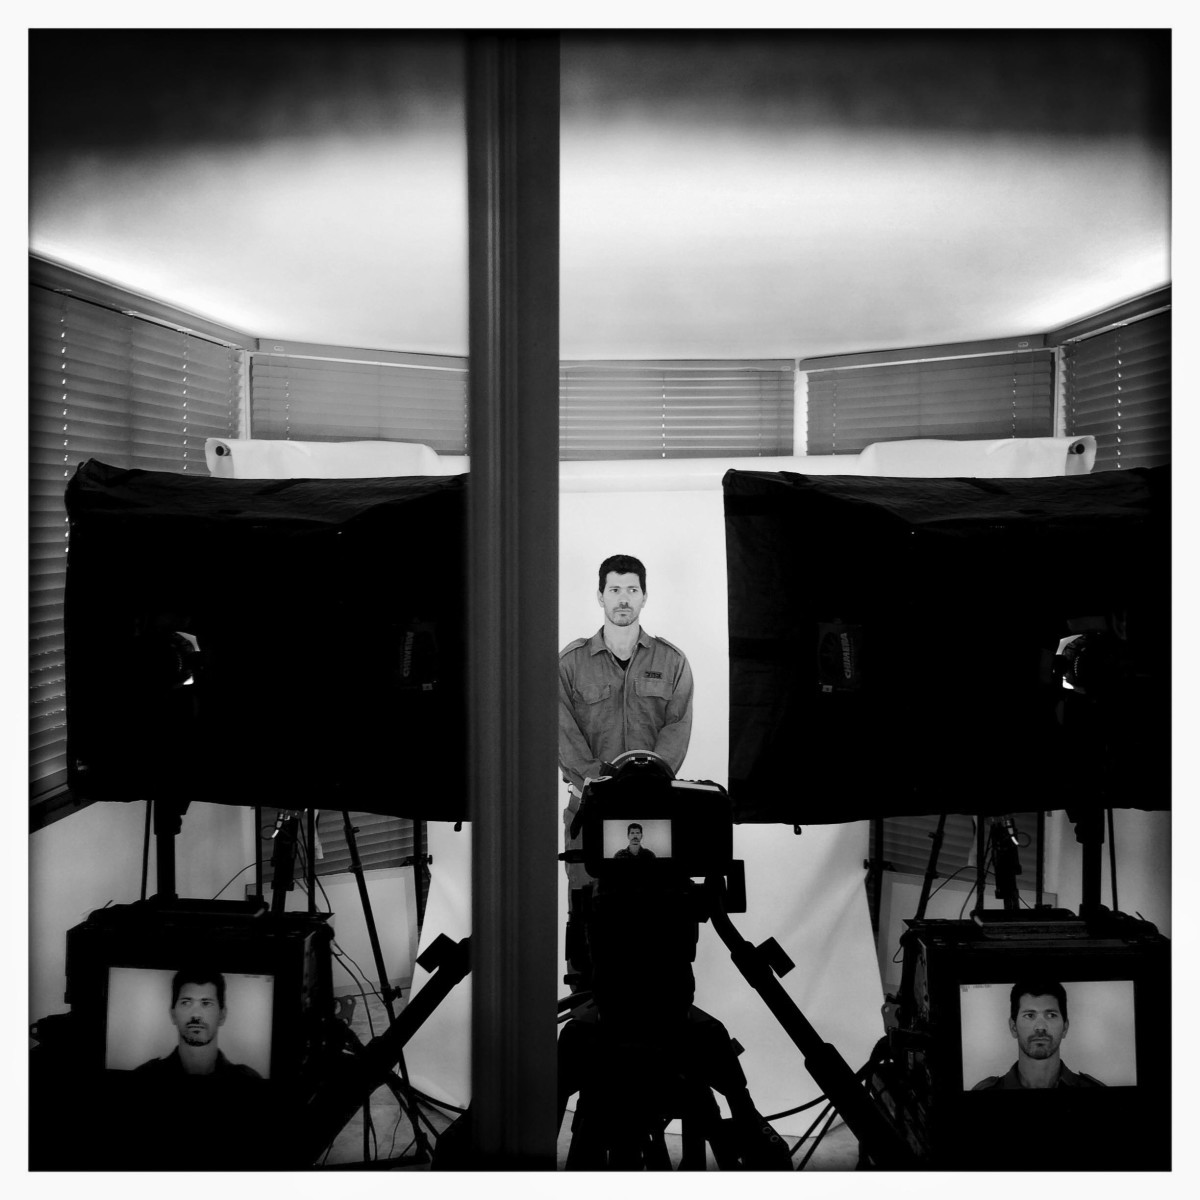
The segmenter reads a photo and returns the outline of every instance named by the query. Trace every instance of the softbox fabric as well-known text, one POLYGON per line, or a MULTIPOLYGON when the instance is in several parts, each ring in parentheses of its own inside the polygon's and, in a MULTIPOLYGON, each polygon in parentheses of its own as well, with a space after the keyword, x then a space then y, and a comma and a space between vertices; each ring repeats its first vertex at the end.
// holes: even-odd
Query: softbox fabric
POLYGON ((1056 478, 1022 479, 891 479, 729 471, 724 478, 730 641, 730 790, 736 820, 809 824, 939 812, 1000 813, 1022 809, 1169 808, 1169 467, 1056 478), (1100 638, 1099 670, 1085 691, 1065 689, 1056 658, 1060 640, 1084 628, 1100 638))
POLYGON ((114 468, 93 460, 81 465, 67 487, 70 544, 65 599, 69 782, 77 795, 90 801, 160 799, 358 810, 415 818, 455 820, 465 817, 464 566, 465 477, 362 479, 233 480, 114 468))

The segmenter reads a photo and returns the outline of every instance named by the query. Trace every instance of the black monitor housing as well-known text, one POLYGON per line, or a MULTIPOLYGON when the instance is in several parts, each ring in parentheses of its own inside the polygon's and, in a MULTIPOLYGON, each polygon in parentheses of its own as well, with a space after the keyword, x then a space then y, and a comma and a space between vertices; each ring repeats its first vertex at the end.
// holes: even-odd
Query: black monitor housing
POLYGON ((305 1077, 318 1050, 324 1022, 333 1014, 330 944, 333 936, 325 914, 269 913, 256 902, 176 901, 167 908, 150 902, 104 908, 67 932, 67 1001, 71 1008, 81 1071, 127 1071, 144 1061, 156 1050, 171 1050, 175 1032, 168 1019, 172 976, 187 965, 204 964, 225 975, 230 1016, 222 1035, 224 1046, 235 1033, 242 1051, 238 1057, 265 1079, 290 1087, 305 1077), (244 999, 245 1009, 239 1012, 237 998, 244 999))
POLYGON ((1114 917, 1102 933, 1084 921, 1059 918, 1037 925, 1030 922, 911 921, 903 938, 904 970, 899 1012, 888 1034, 888 1058, 874 1068, 868 1085, 928 1167, 949 1170, 1101 1169, 1164 1169, 1169 1166, 1171 1057, 1169 944, 1147 921, 1114 917), (1019 1056, 1009 1025, 1009 993, 1019 981, 1059 982, 1067 993, 1069 1026, 1058 1053, 1071 1072, 1090 1077, 1106 1086, 1013 1087, 1014 1077, 1004 1078, 1019 1056))

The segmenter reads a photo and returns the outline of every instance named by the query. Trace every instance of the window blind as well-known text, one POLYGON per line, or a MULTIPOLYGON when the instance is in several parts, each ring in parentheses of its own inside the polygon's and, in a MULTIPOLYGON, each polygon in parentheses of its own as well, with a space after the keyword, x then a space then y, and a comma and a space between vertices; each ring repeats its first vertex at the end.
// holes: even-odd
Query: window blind
MULTIPOLYGON (((877 846, 875 825, 872 821, 870 836, 871 856, 885 859, 896 873, 924 876, 932 849, 932 836, 936 830, 939 817, 934 815, 887 818, 883 823, 882 847, 877 846)), ((974 817, 964 814, 947 814, 937 866, 937 883, 961 870, 961 877, 974 881, 974 854, 976 838, 974 817), (971 872, 963 870, 970 864, 971 872)), ((1030 888, 1034 886, 1037 849, 1037 815, 1034 811, 1012 814, 1017 830, 1027 844, 1020 849, 1022 869, 1021 884, 1030 888)))
POLYGON ((560 458, 564 460, 775 456, 793 454, 794 372, 792 359, 746 362, 636 363, 567 362, 560 365, 560 458))
MULTIPOLYGON (((365 812, 351 812, 350 816, 360 861, 364 870, 399 867, 415 853, 415 830, 413 820, 365 812)), ((317 816, 317 832, 321 853, 315 864, 315 874, 319 877, 345 873, 351 871, 351 858, 341 810, 322 810, 317 816)), ((264 806, 259 833, 263 863, 264 888, 269 891, 273 873, 271 858, 273 847, 272 836, 280 809, 264 806)), ((418 896, 418 912, 423 911, 428 892, 428 879, 418 868, 415 879, 418 896)), ((295 866, 297 878, 304 878, 305 860, 299 855, 295 866)), ((300 838, 307 838, 307 814, 302 814, 300 820, 300 838)), ((246 895, 253 894, 254 882, 246 882, 246 895)), ((318 890, 318 907, 322 906, 318 890)))
MULTIPOLYGON (((351 812, 350 816, 360 860, 365 870, 400 866, 403 859, 414 854, 413 822, 409 819, 363 812, 351 812)), ((316 860, 315 871, 319 877, 351 871, 351 858, 341 810, 321 810, 317 819, 317 833, 321 854, 316 860)), ((273 831, 280 809, 264 806, 260 833, 264 866, 264 881, 272 878, 271 856, 273 831)), ((308 814, 302 814, 300 821, 300 835, 306 836, 308 814)), ((299 860, 296 865, 297 876, 302 876, 305 869, 299 860)))
POLYGON ((252 437, 318 441, 357 440, 395 440, 429 444, 438 454, 459 455, 467 453, 467 365, 436 367, 260 353, 252 356, 250 385, 252 437))
POLYGON ((40 287, 30 288, 30 762, 31 796, 39 796, 66 782, 65 665, 63 647, 63 598, 67 563, 68 529, 63 492, 77 465, 93 457, 117 467, 208 473, 203 450, 207 436, 237 436, 241 383, 240 350, 40 287))
POLYGON ((1047 436, 1053 435, 1053 353, 1042 350, 813 371, 808 374, 808 421, 807 452, 811 455, 859 452, 873 442, 919 438, 964 439, 1047 436))
POLYGON ((1096 471, 1165 465, 1170 459, 1171 419, 1171 327, 1169 310, 1067 344, 1064 348, 1065 401, 1068 436, 1091 434, 1097 438, 1096 471))

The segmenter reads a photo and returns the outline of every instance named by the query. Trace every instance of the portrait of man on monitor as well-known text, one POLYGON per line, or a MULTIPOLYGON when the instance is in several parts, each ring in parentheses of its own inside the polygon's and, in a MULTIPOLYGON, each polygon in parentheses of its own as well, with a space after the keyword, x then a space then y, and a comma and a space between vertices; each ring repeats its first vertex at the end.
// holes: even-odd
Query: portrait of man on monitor
POLYGON ((184 967, 173 976, 169 1017, 177 1032, 178 1042, 173 1051, 165 1057, 151 1059, 136 1068, 136 1073, 144 1077, 177 1078, 188 1076, 217 1076, 229 1079, 261 1079, 259 1073, 248 1065, 233 1063, 218 1049, 219 1032, 227 1017, 225 979, 221 973, 202 967, 184 967))
POLYGON ((627 830, 628 845, 615 853, 614 858, 620 860, 632 859, 651 860, 656 858, 656 854, 643 845, 643 828, 641 824, 635 822, 628 825, 627 830))
POLYGON ((972 1091, 997 1089, 1102 1087, 1107 1086, 1087 1073, 1071 1071, 1061 1058, 1061 1045, 1069 1031, 1068 1002, 1066 990, 1060 982, 1031 980, 1015 982, 1010 993, 1010 1015, 1008 1023, 1011 1036, 1018 1044, 1018 1059, 1004 1075, 987 1077, 973 1086, 972 1091))

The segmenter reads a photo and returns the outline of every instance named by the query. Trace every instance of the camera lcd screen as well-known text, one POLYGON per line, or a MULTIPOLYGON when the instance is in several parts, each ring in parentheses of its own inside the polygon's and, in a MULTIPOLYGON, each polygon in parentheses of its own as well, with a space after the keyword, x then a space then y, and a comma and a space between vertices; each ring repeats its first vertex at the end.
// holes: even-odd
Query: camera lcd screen
POLYGON ((614 859, 639 858, 643 855, 648 855, 650 859, 669 859, 672 855, 672 823, 670 819, 660 818, 632 819, 626 820, 607 819, 603 821, 603 855, 606 860, 614 859))
MULTIPOLYGON (((175 1049, 180 1038, 172 1018, 172 970, 140 967, 112 966, 108 968, 108 992, 105 1034, 105 1068, 129 1072, 152 1060, 168 1057, 175 1049)), ((225 1016, 217 1032, 219 1049, 231 1063, 249 1066, 265 1080, 270 1076, 273 1018, 274 978, 270 975, 225 973, 225 1016)))
MULTIPOLYGON (((1062 1062, 1071 1072, 1087 1074, 1108 1087, 1137 1085, 1134 984, 1133 980, 1063 981, 1067 997, 1066 1029, 1057 1048, 1062 1062)), ((964 1091, 969 1091, 990 1077, 1004 1077, 1017 1060, 1020 1048, 1010 1025, 1010 982, 960 984, 960 1016, 964 1091)), ((1034 1034, 1045 1034, 1035 1047, 1046 1047, 1059 1032, 1052 1028, 1034 1034)))

